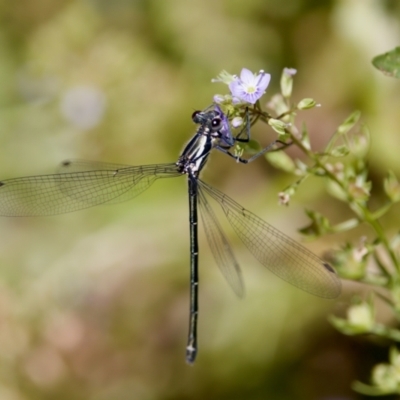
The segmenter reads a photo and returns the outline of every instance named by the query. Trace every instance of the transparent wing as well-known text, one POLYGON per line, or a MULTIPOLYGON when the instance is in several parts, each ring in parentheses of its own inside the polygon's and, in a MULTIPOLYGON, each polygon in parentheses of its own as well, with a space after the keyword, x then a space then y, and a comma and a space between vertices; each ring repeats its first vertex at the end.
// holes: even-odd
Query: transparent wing
POLYGON ((96 179, 90 180, 86 179, 83 183, 84 188, 78 187, 76 185, 75 179, 62 179, 58 184, 59 189, 67 196, 87 204, 86 207, 101 204, 111 204, 123 202, 131 199, 137 196, 150 187, 156 179, 163 178, 181 176, 174 163, 137 166, 129 166, 120 164, 88 161, 82 160, 67 160, 62 163, 58 172, 62 174, 80 174, 85 171, 88 175, 95 175, 101 177, 102 183, 96 179))
POLYGON ((333 269, 328 263, 324 262, 307 249, 249 211, 245 209, 225 194, 199 180, 199 187, 219 203, 228 220, 236 233, 245 245, 258 261, 279 277, 305 291, 318 296, 332 299, 338 297, 341 291, 341 282, 333 269))
POLYGON ((58 168, 57 173, 63 173, 80 172, 98 170, 112 170, 128 168, 133 167, 130 165, 101 162, 96 161, 92 161, 77 159, 72 159, 70 160, 66 160, 61 163, 58 168))
POLYGON ((65 213, 101 204, 107 204, 124 201, 132 198, 143 192, 158 178, 174 177, 180 175, 175 164, 168 164, 137 166, 123 166, 112 164, 78 161, 64 161, 58 174, 22 177, 0 181, 0 215, 9 216, 28 216, 51 215, 65 213))
POLYGON ((230 245, 209 203, 206 198, 204 193, 199 185, 198 196, 201 216, 206 233, 207 240, 217 264, 227 281, 234 291, 239 297, 243 297, 244 293, 244 285, 240 267, 233 253, 230 245))

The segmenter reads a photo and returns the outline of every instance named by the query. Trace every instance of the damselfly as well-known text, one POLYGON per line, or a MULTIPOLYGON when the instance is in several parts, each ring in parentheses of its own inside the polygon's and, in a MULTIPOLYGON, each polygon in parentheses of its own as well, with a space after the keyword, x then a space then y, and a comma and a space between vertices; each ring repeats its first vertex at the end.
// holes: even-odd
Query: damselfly
POLYGON ((244 129, 234 137, 227 117, 216 104, 203 111, 195 111, 191 117, 198 126, 196 133, 188 143, 176 163, 136 166, 132 166, 75 160, 63 162, 58 174, 22 177, 0 181, 0 216, 35 216, 61 214, 97 205, 120 202, 135 197, 150 187, 155 180, 162 178, 170 178, 186 175, 188 182, 190 228, 190 315, 188 341, 186 349, 186 359, 189 364, 194 363, 197 352, 198 290, 198 205, 210 248, 221 271, 236 294, 242 297, 244 290, 243 281, 240 268, 227 239, 208 200, 210 198, 216 201, 222 209, 233 229, 248 249, 259 262, 282 279, 307 292, 325 298, 335 298, 340 294, 341 284, 333 268, 304 247, 241 206, 225 194, 207 184, 198 177, 204 167, 212 150, 217 149, 243 163, 248 163, 263 154, 276 148, 278 142, 274 142, 249 159, 240 158, 229 151, 238 142, 246 142, 250 140, 250 126, 248 118, 244 129))

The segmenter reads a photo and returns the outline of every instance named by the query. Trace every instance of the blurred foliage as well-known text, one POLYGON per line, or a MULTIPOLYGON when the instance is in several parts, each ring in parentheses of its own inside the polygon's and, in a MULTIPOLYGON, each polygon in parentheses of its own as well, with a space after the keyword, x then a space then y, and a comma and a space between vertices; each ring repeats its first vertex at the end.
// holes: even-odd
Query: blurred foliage
MULTIPOLYGON (((366 340, 338 336, 324 320, 330 304, 299 292, 257 267, 233 237, 232 242, 244 267, 247 298, 238 302, 216 271, 205 241, 201 241, 200 355, 194 368, 186 367, 184 356, 188 306, 188 240, 187 201, 184 181, 159 183, 132 202, 49 218, 1 218, 0 331, 0 398, 5 400, 64 399, 289 399, 356 398, 349 385, 356 379, 367 381, 373 364, 382 363, 387 367, 387 347, 371 346, 366 340)), ((355 194, 372 191, 371 208, 387 195, 397 199, 399 128, 400 83, 386 78, 371 66, 370 59, 398 45, 400 6, 399 1, 293 0, 284 4, 277 0, 222 1, 98 0, 23 0, 0 3, 0 170, 3 178, 53 172, 60 161, 69 157, 133 164, 173 161, 192 132, 191 113, 210 104, 217 88, 209 82, 220 70, 239 71, 243 67, 268 71, 273 77, 268 93, 279 91, 281 70, 286 66, 298 69, 292 99, 298 102, 311 96, 321 106, 299 116, 306 123, 309 143, 321 150, 339 125, 355 109, 360 110, 372 138, 368 159, 371 187, 355 194), (384 188, 381 183, 391 169, 384 188)), ((352 216, 344 203, 324 195, 322 182, 305 180, 287 209, 277 206, 277 196, 292 180, 260 160, 248 166, 238 165, 222 155, 213 156, 204 178, 290 235, 306 222, 301 210, 306 207, 335 222, 352 216)), ((318 254, 342 241, 358 244, 359 228, 306 245, 318 254)), ((380 219, 390 233, 398 232, 399 220, 395 207, 380 219)), ((383 302, 375 305, 374 313, 383 322, 393 322, 391 311, 383 302)), ((272 141, 259 124, 251 132, 262 144, 272 141)), ((344 294, 364 291, 364 286, 348 283, 344 294)), ((291 158, 305 159, 296 148, 287 150, 291 158)), ((366 238, 370 244, 374 237, 371 231, 366 238)), ((389 365, 396 365, 394 354, 389 365)))
POLYGON ((396 48, 386 53, 377 56, 373 58, 372 62, 375 67, 380 70, 386 75, 397 78, 400 78, 400 47, 396 47, 396 48))

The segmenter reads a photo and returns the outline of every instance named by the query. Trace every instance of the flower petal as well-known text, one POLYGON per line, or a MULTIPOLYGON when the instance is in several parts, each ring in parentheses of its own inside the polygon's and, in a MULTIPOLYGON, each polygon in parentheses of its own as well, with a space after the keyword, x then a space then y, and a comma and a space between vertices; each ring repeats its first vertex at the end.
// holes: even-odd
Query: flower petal
POLYGON ((235 80, 229 83, 229 88, 231 92, 232 96, 235 96, 240 98, 243 91, 242 84, 239 78, 236 78, 235 80))
POLYGON ((244 98, 248 103, 253 104, 255 104, 257 101, 262 95, 257 95, 257 93, 246 93, 246 96, 243 96, 243 100, 244 98))
POLYGON ((258 79, 257 87, 264 93, 268 86, 270 82, 271 76, 270 74, 262 72, 259 76, 259 81, 258 79))
POLYGON ((241 71, 240 75, 240 79, 243 83, 253 85, 255 84, 255 77, 253 73, 248 69, 247 68, 243 68, 241 71))

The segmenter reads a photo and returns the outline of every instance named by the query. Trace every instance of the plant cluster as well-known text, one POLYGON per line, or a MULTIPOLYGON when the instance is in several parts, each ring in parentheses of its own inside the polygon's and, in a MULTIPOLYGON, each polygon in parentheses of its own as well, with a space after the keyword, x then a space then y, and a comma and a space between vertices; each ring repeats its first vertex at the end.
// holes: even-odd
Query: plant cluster
MULTIPOLYGON (((381 223, 381 219, 400 199, 400 183, 394 173, 389 171, 382 184, 386 197, 385 201, 377 207, 371 208, 372 185, 369 176, 367 157, 370 144, 370 135, 367 127, 359 124, 360 112, 355 111, 338 126, 323 150, 314 149, 306 126, 296 126, 297 113, 320 106, 312 98, 306 98, 296 102, 292 101, 293 80, 297 70, 284 68, 280 81, 280 92, 270 97, 266 104, 267 112, 262 108, 260 99, 266 92, 271 76, 263 71, 254 73, 244 68, 238 77, 223 71, 213 82, 225 83, 229 88, 229 95, 214 95, 214 100, 227 116, 234 128, 245 129, 246 124, 265 123, 277 133, 277 142, 297 147, 303 155, 302 159, 289 156, 284 150, 268 152, 264 155, 272 165, 295 177, 293 182, 278 194, 279 202, 287 206, 302 183, 311 178, 323 179, 329 195, 346 204, 352 217, 334 223, 317 211, 306 210, 310 223, 299 231, 310 238, 352 230, 360 226, 370 228, 369 237, 361 236, 356 243, 344 243, 331 252, 330 261, 343 279, 352 280, 369 284, 373 289, 365 300, 361 294, 354 298, 347 311, 347 318, 330 317, 331 323, 342 333, 350 336, 370 334, 387 339, 394 343, 400 342, 400 329, 378 322, 375 310, 376 297, 383 299, 391 309, 394 321, 400 319, 400 260, 399 253, 400 235, 387 233, 381 223)), ((368 395, 400 393, 400 353, 393 345, 388 363, 378 364, 372 371, 372 385, 355 382, 354 389, 368 395)), ((238 158, 245 152, 256 153, 261 147, 252 139, 248 144, 237 143, 235 154, 238 158)), ((383 70, 381 57, 378 66, 383 70)), ((396 58, 390 53, 391 60, 396 58)))

